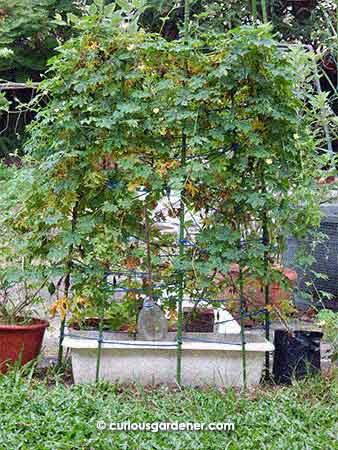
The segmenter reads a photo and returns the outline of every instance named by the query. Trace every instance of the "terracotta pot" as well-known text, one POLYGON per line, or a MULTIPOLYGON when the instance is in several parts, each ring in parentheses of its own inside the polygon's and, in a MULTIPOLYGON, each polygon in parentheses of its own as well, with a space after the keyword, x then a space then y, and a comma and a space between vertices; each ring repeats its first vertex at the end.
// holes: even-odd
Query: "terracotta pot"
MULTIPOLYGON (((290 299, 291 295, 291 294, 290 290, 286 291, 282 289, 279 283, 276 282, 271 284, 270 289, 270 295, 272 303, 273 304, 277 304, 283 299, 290 299)), ((287 279, 292 289, 295 285, 297 280, 297 272, 289 268, 285 268, 281 270, 285 278, 287 279)))
POLYGON ((35 319, 29 324, 25 325, 0 325, 0 373, 6 373, 9 365, 13 364, 21 358, 21 366, 36 358, 40 352, 45 330, 50 324, 46 321, 35 319))
MULTIPOLYGON (((247 312, 254 312, 264 307, 265 303, 264 289, 261 281, 250 277, 251 276, 244 273, 244 291, 246 302, 247 312)), ((270 286, 270 303, 273 305, 279 306, 281 301, 291 299, 292 293, 292 289, 295 285, 297 280, 297 272, 289 268, 276 267, 284 276, 288 281, 290 285, 290 290, 284 290, 278 282, 272 283, 270 286)), ((228 275, 235 281, 239 276, 239 268, 238 264, 232 264, 231 269, 228 275)), ((233 289, 230 287, 225 289, 224 294, 224 298, 238 298, 238 293, 234 292, 233 289)), ((238 307, 237 310, 232 312, 237 319, 239 315, 238 307)), ((244 321, 248 324, 252 321, 249 320, 244 321)), ((222 274, 222 279, 226 278, 222 274)))

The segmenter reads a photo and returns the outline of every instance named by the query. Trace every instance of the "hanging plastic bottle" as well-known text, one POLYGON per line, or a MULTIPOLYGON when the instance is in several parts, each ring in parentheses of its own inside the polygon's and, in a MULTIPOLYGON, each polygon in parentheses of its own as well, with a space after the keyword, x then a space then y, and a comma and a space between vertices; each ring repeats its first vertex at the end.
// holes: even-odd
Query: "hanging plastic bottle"
POLYGON ((145 200, 144 210, 147 256, 148 278, 147 277, 148 292, 148 297, 144 300, 143 305, 138 317, 138 332, 141 338, 147 340, 163 340, 166 336, 168 332, 168 323, 164 313, 160 307, 160 306, 155 303, 153 298, 152 275, 151 253, 150 244, 150 232, 148 218, 147 202, 145 200))
POLYGON ((139 314, 138 319, 138 331, 141 339, 150 340, 164 340, 168 332, 168 323, 164 313, 160 307, 150 297, 144 300, 143 306, 139 314))

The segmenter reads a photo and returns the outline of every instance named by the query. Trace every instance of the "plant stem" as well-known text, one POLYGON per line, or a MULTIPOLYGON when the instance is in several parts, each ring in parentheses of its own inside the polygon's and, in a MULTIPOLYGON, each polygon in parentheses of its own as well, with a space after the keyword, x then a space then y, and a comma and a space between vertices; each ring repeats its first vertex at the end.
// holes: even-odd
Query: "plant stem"
MULTIPOLYGON (((63 354, 63 348, 62 344, 63 342, 65 329, 66 321, 66 317, 62 318, 60 326, 59 339, 58 359, 57 360, 57 368, 60 368, 62 364, 63 354)), ((70 288, 70 269, 65 277, 65 281, 64 285, 65 287, 64 296, 68 299, 70 288)))
MULTIPOLYGON (((67 273, 65 279, 64 286, 65 288, 64 295, 68 302, 70 288, 71 274, 73 266, 72 254, 73 252, 73 245, 70 245, 68 253, 68 258, 66 266, 67 268, 67 273)), ((59 335, 59 343, 57 364, 57 368, 60 368, 62 364, 63 354, 63 349, 62 345, 63 341, 66 322, 66 315, 61 321, 59 335)), ((75 230, 77 222, 79 201, 77 201, 72 210, 71 221, 71 226, 72 234, 75 230)))
MULTIPOLYGON (((320 111, 321 117, 324 130, 325 136, 327 142, 327 146, 328 152, 332 154, 333 152, 332 139, 331 141, 330 131, 326 120, 327 112, 325 108, 321 106, 320 111)), ((322 90, 320 82, 320 77, 318 71, 317 63, 315 62, 313 68, 314 66, 314 81, 316 90, 319 95, 322 93, 322 90)))

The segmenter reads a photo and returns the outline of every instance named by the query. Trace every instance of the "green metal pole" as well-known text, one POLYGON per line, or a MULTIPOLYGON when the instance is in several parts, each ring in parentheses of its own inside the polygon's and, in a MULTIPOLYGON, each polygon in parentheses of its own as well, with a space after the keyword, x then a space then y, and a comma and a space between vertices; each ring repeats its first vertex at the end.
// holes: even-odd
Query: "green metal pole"
MULTIPOLYGON (((265 281, 264 286, 265 310, 265 338, 270 341, 270 314, 269 310, 270 300, 270 287, 267 281, 265 281)), ((264 255, 264 265, 265 277, 267 277, 269 270, 269 258, 267 246, 269 245, 269 236, 268 232, 267 215, 264 211, 263 218, 263 245, 265 246, 264 255)), ((265 352, 265 372, 264 377, 267 382, 270 378, 270 356, 269 352, 265 352)))
POLYGON ((266 0, 261 0, 262 13, 263 23, 267 23, 268 21, 267 9, 267 5, 266 0))
POLYGON ((100 374, 100 365, 102 349, 103 338, 104 320, 104 315, 105 311, 104 304, 104 299, 102 296, 101 301, 101 309, 99 326, 98 347, 97 352, 96 373, 96 384, 99 380, 100 374))
POLYGON ((57 363, 57 367, 58 369, 61 368, 63 357, 63 348, 62 344, 64 339, 65 326, 66 322, 66 316, 65 318, 61 320, 59 332, 58 354, 57 363))
MULTIPOLYGON (((179 276, 178 314, 177 329, 177 373, 176 377, 178 385, 181 385, 181 371, 182 349, 183 308, 184 286, 184 272, 181 266, 179 276)), ((179 254, 180 264, 182 264, 184 257, 184 243, 183 243, 185 236, 185 218, 184 195, 184 187, 181 193, 180 207, 179 222, 179 254)), ((186 136, 183 131, 182 139, 181 160, 181 164, 183 168, 186 163, 186 136)))
MULTIPOLYGON (((66 315, 65 313, 65 317, 61 320, 59 334, 59 338, 58 353, 57 366, 56 364, 57 369, 60 369, 62 365, 63 355, 63 348, 62 344, 63 344, 65 330, 66 320, 66 315)), ((68 263, 68 272, 65 278, 64 286, 65 288, 64 295, 68 303, 69 294, 70 290, 70 272, 72 265, 70 261, 68 263)), ((71 255, 71 251, 70 249, 70 253, 71 255)))
POLYGON ((252 8, 252 14, 254 22, 254 24, 256 24, 257 18, 257 0, 252 0, 251 6, 252 8))
MULTIPOLYGON (((183 320, 183 308, 184 286, 184 273, 181 266, 179 276, 178 309, 177 332, 177 355, 176 378, 177 384, 181 386, 182 352, 182 342, 183 320)), ((179 256, 180 264, 182 264, 184 257, 185 220, 185 213, 184 200, 185 190, 183 186, 180 197, 179 229, 179 256)), ((184 40, 187 45, 189 39, 189 26, 190 4, 190 0, 185 0, 184 21, 184 40)), ((183 169, 186 164, 186 159, 187 141, 184 126, 182 132, 181 161, 181 165, 183 169)))
POLYGON ((189 38, 189 26, 190 8, 190 0, 185 0, 184 13, 184 38, 186 43, 188 42, 189 38))
POLYGON ((240 266, 239 274, 240 294, 240 324, 241 330, 240 334, 241 338, 241 345, 242 367, 242 374, 243 384, 243 388, 245 391, 247 387, 246 364, 246 343, 245 339, 244 320, 244 308, 245 304, 244 297, 244 288, 243 271, 241 265, 240 266))

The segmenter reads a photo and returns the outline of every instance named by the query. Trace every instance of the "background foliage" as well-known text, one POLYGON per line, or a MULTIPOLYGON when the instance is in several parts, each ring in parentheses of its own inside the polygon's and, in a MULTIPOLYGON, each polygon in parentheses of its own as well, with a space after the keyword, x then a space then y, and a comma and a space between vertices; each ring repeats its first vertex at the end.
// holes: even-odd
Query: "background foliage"
POLYGON ((8 49, 11 53, 5 58, 0 56, 0 78, 10 81, 20 82, 28 79, 35 80, 39 80, 46 69, 47 60, 53 55, 55 49, 65 38, 67 34, 65 29, 59 27, 55 18, 56 14, 65 14, 78 11, 76 2, 69 0, 58 1, 54 0, 0 0, 0 46, 8 49))

